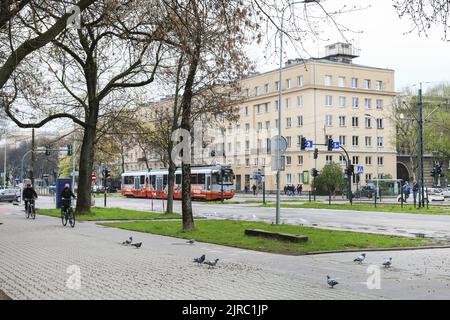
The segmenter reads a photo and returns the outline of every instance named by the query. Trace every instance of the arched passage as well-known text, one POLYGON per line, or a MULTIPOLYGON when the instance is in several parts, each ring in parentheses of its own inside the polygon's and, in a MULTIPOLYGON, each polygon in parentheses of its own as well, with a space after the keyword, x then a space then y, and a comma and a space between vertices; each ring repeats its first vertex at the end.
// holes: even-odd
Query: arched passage
POLYGON ((408 181, 410 180, 410 176, 409 172, 407 168, 403 163, 399 162, 397 164, 397 179, 401 179, 404 181, 408 181))

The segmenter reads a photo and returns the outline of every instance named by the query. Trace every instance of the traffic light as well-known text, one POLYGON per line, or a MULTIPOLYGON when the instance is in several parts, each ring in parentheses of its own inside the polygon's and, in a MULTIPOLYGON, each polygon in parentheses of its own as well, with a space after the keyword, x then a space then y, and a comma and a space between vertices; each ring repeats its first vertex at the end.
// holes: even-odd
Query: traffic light
POLYGON ((72 145, 67 145, 67 155, 70 156, 71 156, 73 152, 73 148, 72 145))
POLYGON ((305 150, 306 149, 307 139, 304 137, 302 137, 301 140, 301 150, 305 150))
POLYGON ((348 170, 348 175, 353 175, 354 173, 354 165, 349 165, 348 170))
POLYGON ((50 145, 46 145, 45 155, 50 155, 51 151, 50 149, 51 149, 50 145))
POLYGON ((436 173, 438 177, 441 177, 442 175, 442 169, 441 165, 438 164, 436 167, 436 173))
POLYGON ((109 178, 110 176, 110 172, 106 167, 103 171, 103 175, 105 179, 109 178))
POLYGON ((313 177, 317 177, 319 175, 319 171, 315 168, 311 169, 311 174, 313 177))
POLYGON ((333 139, 328 139, 327 149, 328 151, 332 151, 333 149, 333 139))
POLYGON ((318 150, 319 149, 315 148, 314 153, 314 159, 317 159, 318 157, 318 150))

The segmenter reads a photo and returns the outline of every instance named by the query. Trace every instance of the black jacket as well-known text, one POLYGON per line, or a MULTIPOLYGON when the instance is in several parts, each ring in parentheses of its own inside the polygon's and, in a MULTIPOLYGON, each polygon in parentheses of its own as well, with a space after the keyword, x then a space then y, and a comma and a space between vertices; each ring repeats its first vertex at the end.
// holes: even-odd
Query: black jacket
POLYGON ((70 188, 64 188, 62 192, 61 193, 61 198, 64 199, 70 199, 70 197, 76 198, 76 196, 75 196, 70 188))
POLYGON ((37 195, 37 194, 33 188, 28 188, 28 187, 23 190, 22 195, 23 199, 31 199, 39 197, 37 195))

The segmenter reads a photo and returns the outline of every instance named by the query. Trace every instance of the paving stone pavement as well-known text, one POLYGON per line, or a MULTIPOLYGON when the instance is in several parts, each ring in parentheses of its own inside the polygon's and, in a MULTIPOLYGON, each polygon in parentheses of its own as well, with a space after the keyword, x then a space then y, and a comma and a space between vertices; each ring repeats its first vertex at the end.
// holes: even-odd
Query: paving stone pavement
POLYGON ((267 300, 286 299, 290 300, 305 299, 369 299, 404 298, 413 299, 450 298, 449 257, 450 250, 423 250, 411 252, 393 252, 395 265, 391 270, 382 270, 383 290, 368 290, 366 283, 367 275, 368 264, 381 261, 385 253, 370 252, 367 265, 355 265, 352 261, 354 253, 294 257, 264 253, 198 242, 194 245, 187 245, 184 240, 105 227, 89 222, 78 223, 74 229, 62 226, 59 219, 38 215, 35 221, 26 220, 22 211, 16 207, 0 211, 0 258, 0 289, 13 299, 200 299, 247 300, 260 299, 267 300), (216 268, 209 269, 206 265, 196 265, 191 259, 206 253, 208 259, 221 258, 216 268), (78 266, 81 276, 81 288, 70 289, 74 275, 71 266, 78 266), (120 244, 131 235, 137 241, 143 241, 143 248, 137 249, 120 244), (328 273, 341 283, 334 289, 327 288, 325 279, 328 273))

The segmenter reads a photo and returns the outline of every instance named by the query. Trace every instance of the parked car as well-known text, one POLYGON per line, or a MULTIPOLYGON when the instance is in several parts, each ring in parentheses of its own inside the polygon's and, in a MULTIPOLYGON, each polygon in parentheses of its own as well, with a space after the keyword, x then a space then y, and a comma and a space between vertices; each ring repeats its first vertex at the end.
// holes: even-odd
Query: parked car
POLYGON ((446 198, 450 197, 450 187, 448 187, 442 190, 443 197, 444 196, 446 198))
POLYGON ((1 190, 0 191, 0 201, 7 201, 9 202, 18 201, 20 197, 20 192, 15 189, 3 189, 1 190))
POLYGON ((375 187, 371 186, 364 186, 358 191, 360 192, 356 192, 356 197, 364 197, 371 198, 374 196, 375 192, 375 187))
MULTIPOLYGON (((445 201, 445 200, 442 189, 438 188, 427 188, 427 190, 428 202, 437 201, 445 201)), ((410 193, 408 199, 407 197, 406 202, 414 202, 413 193, 410 193)), ((401 197, 402 196, 398 195, 397 200, 399 202, 401 201, 401 197)), ((418 202, 418 198, 417 196, 417 200, 418 202)))

